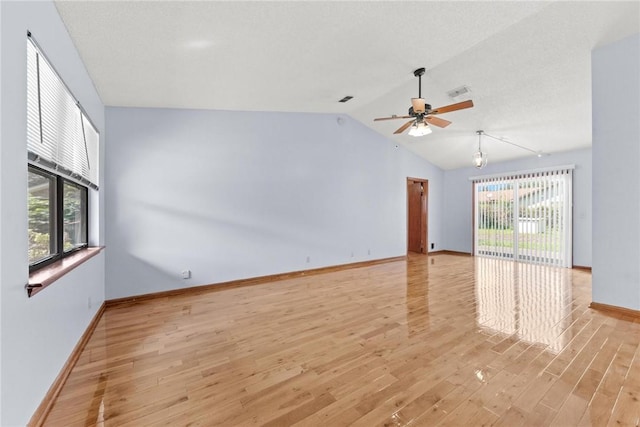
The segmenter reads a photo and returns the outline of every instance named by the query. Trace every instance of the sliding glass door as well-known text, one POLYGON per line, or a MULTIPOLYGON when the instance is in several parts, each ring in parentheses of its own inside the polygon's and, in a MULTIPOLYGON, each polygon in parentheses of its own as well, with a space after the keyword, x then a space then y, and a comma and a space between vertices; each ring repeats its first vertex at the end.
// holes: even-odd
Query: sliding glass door
POLYGON ((474 179, 474 247, 475 255, 512 259, 521 261, 566 267, 571 267, 572 255, 572 168, 566 168, 557 170, 492 177, 479 177, 474 179))

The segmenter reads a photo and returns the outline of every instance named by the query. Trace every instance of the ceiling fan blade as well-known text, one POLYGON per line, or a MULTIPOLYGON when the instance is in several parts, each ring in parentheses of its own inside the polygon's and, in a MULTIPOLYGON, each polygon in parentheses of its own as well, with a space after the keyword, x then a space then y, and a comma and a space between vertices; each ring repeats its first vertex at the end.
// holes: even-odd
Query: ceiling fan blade
POLYGON ((400 116, 394 115, 390 117, 380 118, 375 118, 374 121, 383 121, 387 120, 404 119, 413 117, 411 116, 400 116))
POLYGON ((473 102, 472 100, 468 100, 466 101, 461 102, 454 104, 453 104, 446 106, 437 108, 431 111, 429 114, 440 114, 459 110, 473 107, 473 102))
POLYGON ((422 98, 413 98, 411 99, 413 110, 414 112, 418 114, 425 112, 425 100, 422 98))
POLYGON ((427 116, 424 119, 428 124, 442 128, 444 128, 451 124, 452 122, 437 117, 427 116))
POLYGON ((394 134, 399 134, 403 132, 412 125, 415 121, 416 120, 410 120, 395 131, 394 134))

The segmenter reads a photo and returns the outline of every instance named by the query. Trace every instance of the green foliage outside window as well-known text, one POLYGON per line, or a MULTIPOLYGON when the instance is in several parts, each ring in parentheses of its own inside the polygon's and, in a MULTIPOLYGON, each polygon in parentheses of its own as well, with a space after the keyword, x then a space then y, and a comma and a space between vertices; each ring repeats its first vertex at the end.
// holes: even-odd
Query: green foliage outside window
POLYGON ((29 248, 28 254, 30 263, 49 256, 51 252, 51 237, 50 217, 51 219, 49 194, 50 190, 51 180, 41 175, 29 172, 29 179, 28 206, 28 215, 29 222, 28 226, 29 248))
MULTIPOLYGON (((29 247, 28 251, 29 263, 32 264, 57 253, 55 232, 56 226, 55 221, 55 191, 56 181, 54 177, 42 172, 36 173, 30 169, 29 174, 28 203, 28 231, 29 247)), ((86 190, 67 181, 62 186, 63 197, 62 204, 63 229, 62 245, 65 252, 87 243, 85 218, 86 200, 86 190)))

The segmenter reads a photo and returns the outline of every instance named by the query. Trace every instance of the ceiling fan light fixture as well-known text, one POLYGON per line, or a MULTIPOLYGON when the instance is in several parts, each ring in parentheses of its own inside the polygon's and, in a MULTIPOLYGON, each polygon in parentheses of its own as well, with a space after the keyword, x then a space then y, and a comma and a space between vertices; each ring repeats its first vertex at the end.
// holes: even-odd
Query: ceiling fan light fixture
POLYGON ((411 127, 408 133, 410 136, 417 137, 424 136, 429 134, 432 133, 432 129, 425 123, 423 122, 419 122, 421 123, 414 123, 411 127))

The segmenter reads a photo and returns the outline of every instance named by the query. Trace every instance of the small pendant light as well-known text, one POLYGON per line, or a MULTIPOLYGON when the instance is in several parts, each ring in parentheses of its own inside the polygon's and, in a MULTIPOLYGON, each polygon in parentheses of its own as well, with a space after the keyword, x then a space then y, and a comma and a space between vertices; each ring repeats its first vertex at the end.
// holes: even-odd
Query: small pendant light
POLYGON ((476 168, 481 169, 485 167, 487 163, 487 154, 481 151, 481 137, 483 133, 483 130, 479 130, 475 132, 478 134, 478 151, 472 155, 473 164, 476 168))

